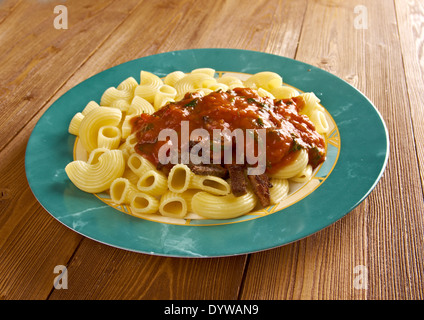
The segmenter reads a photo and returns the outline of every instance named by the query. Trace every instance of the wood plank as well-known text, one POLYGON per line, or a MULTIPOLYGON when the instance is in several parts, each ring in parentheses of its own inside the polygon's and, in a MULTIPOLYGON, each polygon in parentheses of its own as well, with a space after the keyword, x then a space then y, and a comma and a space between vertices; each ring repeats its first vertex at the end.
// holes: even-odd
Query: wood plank
POLYGON ((13 0, 5 0, 7 1, 2 1, 0 5, 0 25, 3 21, 7 20, 6 19, 11 13, 14 9, 20 2, 21 1, 13 0))
POLYGON ((237 295, 243 272, 245 260, 245 256, 241 256, 221 258, 203 258, 199 259, 159 257, 135 253, 106 246, 85 238, 68 268, 68 290, 53 290, 50 299, 79 299, 107 299, 143 300, 154 299, 175 300, 198 299, 234 299, 237 295))
POLYGON ((358 30, 354 28, 355 6, 363 4, 359 1, 328 1, 310 1, 307 12, 296 59, 310 63, 333 73, 351 83, 365 93, 376 105, 385 119, 397 119, 387 123, 391 142, 391 154, 386 172, 377 187, 363 203, 346 217, 322 231, 295 244, 253 255, 250 261, 242 295, 242 299, 286 299, 418 299, 423 297, 422 277, 424 256, 422 250, 423 217, 422 191, 417 166, 410 117, 410 113, 398 36, 394 6, 386 1, 367 1, 368 29, 358 30), (355 269, 356 265, 364 265, 368 273, 368 289, 354 289, 355 269), (269 289, 270 280, 257 279, 258 271, 265 275, 280 275, 269 289), (278 264, 264 263, 269 260, 282 262, 278 264), (408 171, 401 169, 407 167, 408 171))
POLYGON ((371 14, 385 16, 385 23, 370 25, 370 33, 366 36, 367 78, 366 93, 376 104, 384 119, 391 119, 385 122, 388 127, 391 149, 387 171, 383 180, 376 193, 371 194, 370 203, 375 204, 370 209, 368 237, 373 246, 369 251, 370 263, 369 267, 370 279, 370 298, 379 297, 383 299, 422 299, 424 295, 423 279, 424 263, 423 239, 424 225, 423 191, 419 175, 413 129, 411 125, 411 102, 408 98, 404 70, 402 64, 402 54, 400 48, 400 37, 394 8, 379 0, 378 4, 369 8, 371 14), (384 79, 385 85, 377 87, 373 83, 377 79, 384 79))
MULTIPOLYGON (((237 1, 225 1, 212 3, 208 1, 189 2, 185 1, 168 1, 166 6, 155 2, 150 2, 142 7, 137 8, 133 13, 82 67, 78 70, 52 99, 53 102, 64 92, 89 76, 106 68, 140 56, 159 52, 197 47, 221 47, 235 39, 240 42, 234 43, 234 47, 255 50, 271 49, 278 54, 294 54, 301 26, 298 19, 288 19, 290 11, 302 13, 306 2, 272 2, 255 0, 246 5, 244 14, 233 16, 239 4, 237 1), (146 34, 150 34, 150 29, 159 35, 160 43, 154 37, 138 42, 133 40, 144 26, 144 22, 152 13, 157 18, 149 25, 146 34), (191 27, 188 21, 192 24, 202 20, 198 30, 191 27), (166 32, 171 24, 177 32, 170 35, 166 32), (248 24, 244 16, 252 16, 248 24), (297 27, 288 34, 284 30, 297 27), (259 8, 263 11, 258 15, 254 14, 259 8), (275 42, 286 44, 274 47, 275 42), (250 34, 247 39, 243 34, 250 34)), ((73 291, 53 292, 51 299, 94 297, 98 300, 121 296, 123 292, 117 293, 116 285, 130 281, 127 277, 134 277, 125 271, 144 265, 152 265, 156 266, 164 264, 163 268, 143 268, 144 278, 153 279, 151 283, 138 278, 139 286, 135 285, 125 297, 132 299, 145 298, 176 298, 180 299, 216 298, 237 299, 241 280, 247 256, 217 259, 176 259, 151 256, 130 254, 101 246, 94 242, 83 240, 75 256, 82 261, 91 261, 85 266, 79 266, 77 261, 72 260, 69 265, 76 286, 73 291), (104 273, 95 273, 87 280, 87 272, 84 268, 92 270, 102 269, 103 261, 112 261, 114 256, 119 256, 120 265, 115 265, 119 272, 112 276, 112 285, 104 280, 104 273), (166 283, 181 278, 185 279, 193 272, 199 272, 200 278, 212 277, 212 282, 207 281, 202 287, 198 281, 186 285, 180 284, 183 291, 179 292, 176 286, 169 288, 163 285, 161 278, 166 283), (102 259, 90 259, 98 250, 102 250, 102 259), (216 271, 212 274, 203 273, 202 268, 216 271)))
POLYGON ((56 4, 49 2, 38 2, 24 1, 15 6, 11 12, 1 5, 8 12, 7 23, 0 24, 0 31, 2 46, 0 54, 0 63, 2 67, 2 77, 0 81, 0 93, 2 97, 0 104, 1 113, 0 118, 0 151, 17 133, 40 109, 46 102, 81 64, 91 55, 104 40, 127 16, 132 9, 139 3, 135 0, 118 3, 113 1, 105 0, 88 5, 83 1, 73 2, 68 11, 68 29, 56 29, 53 24, 55 16, 53 11, 56 4))
POLYGON ((403 58, 403 65, 407 76, 406 81, 410 103, 411 113, 411 121, 413 126, 415 143, 417 150, 418 160, 420 171, 422 184, 424 184, 424 129, 422 125, 422 120, 424 117, 424 111, 422 107, 424 104, 424 93, 422 89, 424 86, 424 1, 395 0, 397 22, 400 36, 400 41, 403 58))

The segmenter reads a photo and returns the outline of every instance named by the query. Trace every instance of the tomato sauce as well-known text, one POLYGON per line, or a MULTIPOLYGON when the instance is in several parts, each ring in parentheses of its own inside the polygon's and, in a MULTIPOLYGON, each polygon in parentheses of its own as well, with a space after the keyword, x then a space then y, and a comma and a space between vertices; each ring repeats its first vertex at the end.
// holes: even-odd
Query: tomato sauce
POLYGON ((182 121, 189 121, 189 131, 199 128, 206 129, 212 138, 214 129, 228 129, 232 131, 239 128, 246 132, 245 129, 266 129, 266 154, 267 172, 272 172, 291 161, 298 150, 307 149, 309 156, 309 164, 315 167, 325 160, 325 143, 323 137, 317 133, 313 124, 307 116, 299 114, 305 104, 302 97, 296 97, 289 99, 279 100, 266 97, 260 97, 256 91, 249 88, 237 88, 227 91, 217 91, 204 96, 199 93, 187 93, 181 101, 169 103, 153 114, 142 114, 131 119, 132 130, 137 133, 138 143, 135 148, 137 152, 157 165, 159 163, 158 154, 159 150, 166 142, 157 140, 161 129, 170 128, 180 133, 182 121))

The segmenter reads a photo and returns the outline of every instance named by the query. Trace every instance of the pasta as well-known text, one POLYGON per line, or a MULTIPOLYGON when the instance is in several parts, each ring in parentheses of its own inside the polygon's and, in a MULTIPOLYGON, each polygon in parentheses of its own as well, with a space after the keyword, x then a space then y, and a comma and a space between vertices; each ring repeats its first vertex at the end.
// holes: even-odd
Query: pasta
POLYGON ((153 214, 157 212, 159 208, 159 201, 154 197, 150 195, 144 193, 138 192, 132 198, 131 203, 130 201, 130 206, 132 210, 132 214, 136 216, 141 216, 141 218, 143 214, 147 214, 148 215, 153 214))
POLYGON ((244 82, 244 85, 248 87, 252 87, 261 88, 265 90, 270 91, 277 87, 283 86, 282 85, 283 81, 281 76, 276 73, 272 72, 264 71, 266 72, 260 72, 253 75, 244 82))
POLYGON ((192 175, 188 188, 197 189, 203 190, 216 195, 226 195, 231 192, 231 188, 229 183, 223 179, 215 176, 210 176, 192 175))
POLYGON ((135 186, 127 179, 123 177, 119 177, 121 178, 116 178, 112 183, 110 187, 110 195, 113 202, 119 204, 127 203, 127 204, 131 202, 135 195, 139 192, 135 186))
POLYGON ((154 103, 154 99, 156 94, 161 86, 163 85, 163 81, 157 76, 152 73, 145 71, 141 71, 140 74, 140 84, 136 87, 135 88, 134 95, 137 96, 141 97, 145 99, 150 103, 154 103))
POLYGON ((137 183, 137 188, 141 191, 154 196, 159 196, 163 194, 167 191, 168 187, 168 181, 166 175, 156 170, 152 169, 145 172, 139 179, 137 183))
POLYGON ((288 195, 289 189, 289 181, 286 179, 277 179, 271 178, 271 183, 274 187, 270 188, 270 192, 271 204, 276 204, 280 202, 288 195))
POLYGON ((184 218, 188 213, 192 211, 191 201, 193 196, 197 191, 190 190, 180 193, 173 192, 168 190, 161 196, 160 200, 159 209, 159 213, 163 216, 174 218, 184 218))
POLYGON ((81 112, 77 112, 72 119, 68 128, 68 132, 71 134, 76 135, 78 135, 80 125, 84 117, 84 116, 81 112))
POLYGON ((101 98, 100 105, 103 106, 110 106, 114 101, 119 100, 123 100, 128 101, 130 100, 132 96, 131 92, 130 92, 126 90, 120 90, 116 88, 112 87, 109 87, 104 93, 101 98))
POLYGON ((115 126, 103 126, 99 128, 97 142, 99 148, 115 149, 119 147, 121 139, 121 132, 119 128, 115 126))
POLYGON ((174 99, 177 94, 177 90, 173 87, 165 84, 165 85, 161 86, 157 92, 156 93, 154 99, 154 106, 155 110, 156 110, 160 109, 163 105, 167 103, 167 102, 174 101, 174 99))
POLYGON ((96 163, 92 164, 82 161, 76 160, 68 164, 65 168, 66 173, 72 182, 81 190, 91 193, 97 193, 109 189, 112 183, 116 178, 121 177, 125 169, 125 165, 124 158, 120 150, 111 150, 101 155, 96 163))
POLYGON ((78 132, 78 135, 83 146, 88 152, 90 152, 98 147, 98 133, 101 127, 106 126, 117 126, 121 120, 122 114, 120 110, 111 108, 99 107, 93 109, 85 115, 80 124, 78 132))
POLYGON ((193 211, 203 217, 211 219, 226 219, 238 217, 251 211, 256 205, 257 201, 255 195, 251 192, 239 197, 235 197, 232 193, 225 196, 217 196, 204 191, 202 191, 197 193, 193 196, 191 206, 192 204, 193 211))
MULTIPOLYGON (((115 87, 106 88, 99 102, 89 101, 69 122, 68 132, 76 136, 83 149, 87 152, 87 160, 74 159, 64 169, 74 186, 86 192, 93 193, 108 192, 111 203, 128 208, 127 213, 140 218, 154 215, 175 219, 184 219, 193 214, 200 219, 232 219, 249 213, 260 207, 278 204, 290 195, 292 185, 308 183, 313 177, 315 168, 325 160, 325 151, 322 147, 323 137, 329 132, 329 124, 319 99, 311 92, 301 93, 283 83, 283 78, 277 73, 268 71, 260 72, 242 79, 231 74, 217 75, 216 69, 204 67, 195 69, 188 73, 176 70, 161 78, 150 72, 141 70, 139 83, 134 77, 127 77, 115 87), (297 121, 309 121, 303 126, 315 132, 310 133, 314 144, 307 147, 298 132, 292 133, 285 143, 291 146, 284 156, 284 165, 274 167, 270 166, 265 173, 252 175, 243 167, 247 160, 243 159, 242 167, 234 158, 229 166, 182 161, 182 154, 178 154, 178 163, 160 165, 153 156, 158 149, 150 149, 149 153, 142 152, 144 134, 149 133, 146 144, 154 146, 160 140, 153 133, 158 123, 150 123, 150 119, 172 123, 176 115, 161 113, 172 105, 176 111, 181 106, 180 113, 187 117, 191 111, 202 107, 199 101, 207 101, 209 96, 217 101, 210 114, 204 115, 199 119, 206 129, 211 122, 210 115, 231 112, 238 100, 244 103, 252 110, 257 110, 258 117, 249 120, 258 128, 267 128, 272 135, 273 123, 262 113, 271 108, 288 111, 288 115, 282 114, 283 118, 292 118, 294 110, 290 107, 301 101, 302 108, 297 121)), ((213 151, 216 145, 225 153, 226 143, 210 140, 213 151)), ((204 151, 190 140, 189 150, 204 151)), ((173 147, 172 140, 163 143, 173 147)), ((246 151, 251 148, 246 139, 246 151)), ((237 118, 234 114, 224 119, 237 118)))
POLYGON ((132 153, 129 157, 127 162, 128 166, 137 176, 141 177, 147 172, 155 169, 155 167, 147 160, 139 154, 137 153, 132 153))
POLYGON ((177 193, 181 193, 189 189, 192 178, 194 175, 193 173, 187 165, 183 164, 178 164, 174 166, 173 167, 170 172, 168 178, 168 186, 169 190, 170 190, 177 193))
POLYGON ((277 171, 274 173, 270 174, 270 178, 287 179, 292 178, 299 174, 305 169, 308 164, 308 156, 307 151, 303 149, 299 151, 298 150, 293 160, 287 165, 281 168, 277 171))

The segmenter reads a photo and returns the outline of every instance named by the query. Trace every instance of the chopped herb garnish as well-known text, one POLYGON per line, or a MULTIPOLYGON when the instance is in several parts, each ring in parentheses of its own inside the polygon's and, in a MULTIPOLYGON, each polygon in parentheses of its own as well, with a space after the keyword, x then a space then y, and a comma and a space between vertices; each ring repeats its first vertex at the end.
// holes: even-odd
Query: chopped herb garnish
POLYGON ((267 105, 261 102, 256 100, 257 99, 252 98, 248 98, 247 101, 249 103, 253 103, 259 106, 260 107, 264 108, 268 107, 267 105))
POLYGON ((261 119, 260 117, 256 119, 257 124, 262 127, 264 126, 264 121, 263 123, 262 117, 261 119))
POLYGON ((197 105, 198 101, 198 99, 194 99, 188 103, 183 106, 185 107, 195 107, 197 105))
POLYGON ((302 149, 302 146, 297 142, 297 138, 298 138, 295 134, 291 133, 292 139, 293 139, 293 143, 290 149, 290 152, 293 152, 298 151, 302 149))

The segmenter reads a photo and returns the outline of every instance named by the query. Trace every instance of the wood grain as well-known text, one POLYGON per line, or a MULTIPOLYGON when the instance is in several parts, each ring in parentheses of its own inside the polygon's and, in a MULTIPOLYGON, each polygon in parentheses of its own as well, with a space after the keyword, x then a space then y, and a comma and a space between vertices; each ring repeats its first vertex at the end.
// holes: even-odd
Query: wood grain
POLYGON ((172 258, 153 256, 129 252, 103 245, 84 238, 79 249, 68 267, 69 285, 67 290, 54 290, 49 298, 54 299, 128 299, 132 300, 145 299, 160 299, 171 300, 202 299, 206 297, 219 300, 224 299, 236 299, 244 268, 246 256, 241 256, 215 259, 211 258, 202 259, 172 258))
MULTIPOLYGON (((61 38, 67 31, 53 29, 53 6, 49 4, 34 5, 29 2, 21 2, 14 5, 9 2, 6 7, 2 6, 2 12, 7 12, 6 17, 0 25, 3 47, 7 49, 1 51, 0 59, 3 63, 1 86, 1 98, 0 130, 2 138, 0 144, 0 186, 3 196, 0 200, 0 242, 2 262, 0 266, 0 297, 7 299, 45 299, 53 288, 54 270, 55 265, 66 265, 82 237, 70 231, 51 217, 38 203, 31 192, 26 180, 24 164, 26 143, 37 119, 35 116, 42 106, 79 65, 91 51, 75 50, 75 46, 82 45, 81 38, 88 42, 94 39, 93 45, 100 42, 112 29, 124 19, 127 6, 119 6, 123 11, 117 10, 116 18, 96 23, 100 27, 104 26, 104 30, 98 29, 97 35, 93 32, 83 36, 84 23, 74 24, 75 28, 68 36, 61 38), (34 25, 23 23, 28 16, 33 18, 34 25), (40 91, 36 95, 28 92, 40 91), (81 55, 74 60, 70 57, 81 55), (28 129, 23 131, 26 123, 28 129), (32 46, 24 45, 29 42, 32 46)), ((73 7, 82 15, 77 17, 83 20, 110 10, 114 11, 113 6, 107 9, 111 3, 99 4, 90 11, 90 6, 81 9, 85 5, 81 2, 73 7)), ((91 23, 95 23, 95 16, 91 23)))
POLYGON ((0 82, 0 93, 3 97, 0 103, 0 110, 7 110, 0 114, 0 151, 11 140, 61 86, 66 80, 97 48, 108 36, 127 16, 131 10, 137 5, 137 1, 126 1, 120 4, 113 1, 99 1, 95 4, 87 5, 85 1, 75 1, 69 11, 69 25, 67 30, 55 28, 53 24, 55 16, 53 12, 55 5, 52 3, 23 1, 14 6, 10 5, 4 9, 8 14, 0 25, 2 48, 0 55, 0 62, 2 66, 2 78, 0 82), (26 22, 29 16, 31 19, 30 23, 26 22))
POLYGON ((424 104, 424 93, 422 89, 424 85, 424 1, 407 1, 395 1, 396 9, 396 14, 403 61, 406 77, 406 81, 410 103, 411 113, 411 120, 413 127, 415 143, 415 148, 417 149, 418 161, 420 166, 421 180, 422 186, 424 182, 423 170, 424 166, 424 130, 422 124, 422 120, 424 116, 424 111, 422 107, 424 104))

